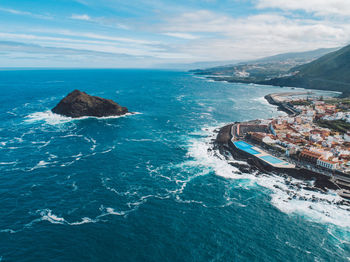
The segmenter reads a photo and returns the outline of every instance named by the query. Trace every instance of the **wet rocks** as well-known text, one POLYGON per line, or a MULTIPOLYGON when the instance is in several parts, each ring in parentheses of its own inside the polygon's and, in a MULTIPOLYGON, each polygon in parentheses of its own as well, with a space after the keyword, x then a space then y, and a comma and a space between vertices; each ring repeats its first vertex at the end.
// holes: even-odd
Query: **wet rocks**
POLYGON ((84 92, 78 90, 74 90, 74 91, 70 93, 57 104, 52 110, 52 112, 58 114, 63 115, 68 117, 77 118, 85 116, 101 117, 116 116, 120 116, 128 113, 128 109, 121 106, 112 100, 90 95, 84 92))

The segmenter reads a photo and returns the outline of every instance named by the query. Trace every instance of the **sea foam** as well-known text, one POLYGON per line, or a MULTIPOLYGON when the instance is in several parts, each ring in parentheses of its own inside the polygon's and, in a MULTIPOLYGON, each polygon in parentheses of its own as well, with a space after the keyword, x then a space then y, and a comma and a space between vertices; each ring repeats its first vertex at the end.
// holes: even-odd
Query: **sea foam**
MULTIPOLYGON (((292 178, 287 179, 281 176, 270 174, 262 174, 258 176, 252 174, 239 172, 237 168, 230 165, 225 157, 221 155, 218 151, 210 150, 212 147, 211 140, 217 135, 213 131, 218 127, 202 128, 202 138, 193 138, 189 139, 188 155, 194 158, 197 165, 205 167, 205 170, 211 169, 217 175, 225 178, 237 180, 237 182, 248 179, 248 183, 244 182, 244 187, 251 189, 258 185, 268 189, 267 191, 271 198, 271 203, 282 212, 291 215, 299 215, 304 217, 310 221, 337 226, 350 231, 350 207, 345 205, 341 204, 343 199, 333 191, 325 192, 308 190, 304 187, 310 186, 308 182, 299 180, 292 178)), ((238 161, 241 163, 244 161, 238 161)))
POLYGON ((68 122, 81 120, 93 118, 94 119, 113 119, 118 118, 135 115, 142 114, 138 112, 129 113, 119 116, 97 117, 91 116, 87 116, 76 118, 68 117, 64 116, 54 113, 50 110, 46 110, 48 111, 41 112, 37 112, 30 114, 26 116, 25 122, 30 123, 39 122, 43 122, 50 125, 56 125, 66 123, 68 122))

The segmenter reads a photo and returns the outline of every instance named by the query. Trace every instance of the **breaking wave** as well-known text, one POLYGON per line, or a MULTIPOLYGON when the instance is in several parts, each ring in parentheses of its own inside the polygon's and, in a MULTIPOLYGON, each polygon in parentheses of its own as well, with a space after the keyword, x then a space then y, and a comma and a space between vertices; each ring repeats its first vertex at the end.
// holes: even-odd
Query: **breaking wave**
POLYGON ((286 178, 281 176, 270 174, 259 174, 259 177, 254 174, 241 172, 235 167, 229 164, 228 161, 248 164, 246 162, 233 159, 231 155, 226 157, 222 155, 216 150, 212 150, 212 140, 216 135, 214 130, 218 127, 202 128, 202 138, 192 139, 189 142, 188 154, 196 160, 196 164, 203 167, 207 170, 213 170, 216 175, 226 178, 236 180, 238 184, 240 181, 248 179, 249 183, 244 183, 245 189, 252 189, 260 186, 268 189, 267 191, 271 198, 271 204, 283 212, 290 215, 299 215, 304 217, 310 221, 324 224, 333 225, 350 230, 350 206, 346 205, 341 197, 337 195, 334 191, 325 192, 309 190, 310 182, 296 179, 289 177, 286 178))
POLYGON ((46 110, 48 111, 41 112, 37 112, 30 114, 25 117, 25 122, 30 123, 39 122, 43 122, 50 125, 56 125, 65 123, 75 121, 93 118, 94 119, 112 119, 135 115, 140 114, 139 112, 127 113, 123 115, 119 116, 98 117, 90 116, 75 118, 63 116, 52 112, 51 110, 46 110))
POLYGON ((57 114, 53 113, 52 111, 48 110, 49 111, 39 112, 33 113, 27 116, 26 117, 25 122, 30 123, 42 121, 50 125, 55 125, 64 123, 69 122, 73 120, 73 118, 67 117, 57 114))

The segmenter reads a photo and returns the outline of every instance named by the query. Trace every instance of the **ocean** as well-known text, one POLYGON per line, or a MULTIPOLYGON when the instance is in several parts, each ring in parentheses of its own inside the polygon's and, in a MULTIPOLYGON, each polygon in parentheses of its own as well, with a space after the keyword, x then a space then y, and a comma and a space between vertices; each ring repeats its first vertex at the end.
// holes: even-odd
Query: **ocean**
POLYGON ((309 190, 308 186, 312 183, 270 174, 242 173, 226 161, 222 155, 211 149, 216 129, 226 123, 256 119, 262 119, 285 114, 265 101, 264 95, 275 92, 285 92, 292 88, 213 82, 186 72, 159 70, 0 70, 0 261, 270 261, 349 261, 350 249, 350 212, 347 206, 335 204, 342 199, 332 191, 325 193, 309 190), (112 99, 136 114, 115 118, 96 118, 72 119, 53 114, 49 111, 67 94, 75 88, 93 95, 112 99))

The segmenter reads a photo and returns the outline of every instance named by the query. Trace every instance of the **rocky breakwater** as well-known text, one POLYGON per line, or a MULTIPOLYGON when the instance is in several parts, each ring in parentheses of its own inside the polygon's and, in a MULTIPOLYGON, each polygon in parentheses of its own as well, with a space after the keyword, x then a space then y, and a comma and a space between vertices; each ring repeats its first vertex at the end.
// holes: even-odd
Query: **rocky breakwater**
POLYGON ((129 113, 127 108, 121 106, 112 100, 90 95, 84 92, 78 90, 74 90, 61 100, 52 110, 52 112, 58 114, 69 117, 76 118, 87 116, 98 117, 121 116, 129 113))
POLYGON ((264 97, 271 105, 275 105, 278 106, 278 110, 286 112, 289 115, 297 115, 298 113, 291 104, 285 101, 287 97, 295 95, 299 95, 308 94, 308 92, 289 92, 287 93, 281 93, 269 94, 264 97))

